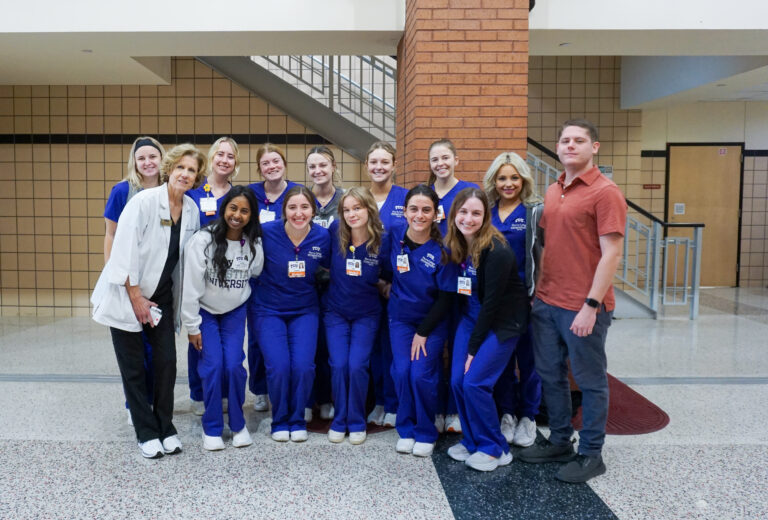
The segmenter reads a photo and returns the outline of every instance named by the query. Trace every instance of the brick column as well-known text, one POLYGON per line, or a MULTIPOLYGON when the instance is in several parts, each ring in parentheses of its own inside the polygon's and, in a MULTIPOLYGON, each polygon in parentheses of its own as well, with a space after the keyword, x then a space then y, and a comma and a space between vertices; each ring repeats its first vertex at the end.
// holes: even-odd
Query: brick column
POLYGON ((494 157, 504 151, 514 151, 524 156, 527 144, 528 48, 528 0, 406 0, 406 21, 404 35, 398 47, 397 138, 398 164, 398 183, 409 186, 428 180, 428 146, 432 141, 445 137, 453 140, 457 147, 460 161, 456 174, 460 179, 478 182, 494 157))

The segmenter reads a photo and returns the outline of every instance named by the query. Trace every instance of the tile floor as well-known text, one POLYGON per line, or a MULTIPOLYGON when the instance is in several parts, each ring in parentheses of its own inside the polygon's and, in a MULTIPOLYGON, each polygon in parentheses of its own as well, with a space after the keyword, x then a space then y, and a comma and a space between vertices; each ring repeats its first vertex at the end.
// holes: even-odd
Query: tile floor
MULTIPOLYGON (((700 318, 693 323, 674 310, 657 320, 615 320, 608 337, 609 371, 669 413, 672 422, 660 432, 639 436, 608 436, 604 453, 609 472, 585 485, 568 485, 553 481, 556 465, 530 466, 517 461, 491 474, 475 473, 448 459, 444 452, 459 436, 443 438, 431 460, 397 455, 393 448, 397 435, 391 431, 373 435, 361 446, 329 444, 324 436, 312 434, 306 444, 277 444, 268 439, 269 414, 245 413, 256 443, 251 447, 211 453, 202 450, 200 419, 190 413, 186 393, 186 357, 180 354, 175 421, 185 448, 182 454, 153 461, 140 458, 132 429, 126 424, 117 369, 107 330, 84 318, 0 318, 0 518, 328 518, 485 518, 756 519, 768 517, 768 289, 707 289, 702 293, 700 318)), ((187 347, 179 340, 179 353, 187 347)))

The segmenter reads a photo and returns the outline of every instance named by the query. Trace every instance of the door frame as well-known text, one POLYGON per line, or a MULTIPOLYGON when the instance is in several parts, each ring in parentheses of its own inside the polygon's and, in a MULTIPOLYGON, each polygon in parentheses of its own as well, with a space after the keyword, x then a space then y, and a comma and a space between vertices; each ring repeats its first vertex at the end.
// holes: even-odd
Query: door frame
MULTIPOLYGON (((669 190, 670 174, 671 152, 671 147, 722 146, 741 146, 739 181, 738 224, 736 270, 736 287, 739 287, 740 281, 741 253, 742 224, 743 208, 744 172, 745 142, 667 142, 666 149, 665 181, 664 198, 665 203, 664 210, 664 221, 669 223, 669 190)), ((664 238, 667 238, 667 228, 665 227, 663 233, 664 238)))

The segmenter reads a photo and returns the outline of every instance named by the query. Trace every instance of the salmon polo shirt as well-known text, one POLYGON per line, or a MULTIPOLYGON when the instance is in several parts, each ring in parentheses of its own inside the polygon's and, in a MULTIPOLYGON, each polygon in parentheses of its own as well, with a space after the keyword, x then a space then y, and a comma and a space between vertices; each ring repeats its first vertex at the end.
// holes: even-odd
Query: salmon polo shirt
MULTIPOLYGON (((602 255, 599 240, 600 236, 615 233, 624 235, 627 209, 626 200, 617 185, 602 174, 598 168, 594 167, 573 180, 567 188, 564 184, 565 173, 547 189, 544 201, 544 211, 539 223, 544 232, 544 254, 536 294, 545 303, 562 308, 577 311, 581 309, 592 285, 595 272, 602 255)), ((612 311, 616 304, 612 285, 605 294, 603 301, 608 311, 612 311)))

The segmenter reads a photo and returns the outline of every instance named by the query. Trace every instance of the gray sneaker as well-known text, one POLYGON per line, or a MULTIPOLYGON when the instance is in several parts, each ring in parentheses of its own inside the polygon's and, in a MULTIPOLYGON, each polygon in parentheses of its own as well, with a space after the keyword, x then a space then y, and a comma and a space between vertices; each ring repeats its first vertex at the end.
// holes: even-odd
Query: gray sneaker
POLYGON ((606 467, 602 459, 601 455, 590 456, 578 454, 575 459, 564 466, 557 472, 556 478, 561 481, 571 483, 582 483, 586 482, 592 478, 606 473, 606 467))
POLYGON ((524 462, 531 463, 562 462, 569 462, 575 458, 574 446, 570 443, 564 446, 558 446, 551 443, 547 438, 543 440, 535 443, 531 447, 524 448, 516 454, 516 458, 524 462))

